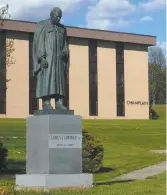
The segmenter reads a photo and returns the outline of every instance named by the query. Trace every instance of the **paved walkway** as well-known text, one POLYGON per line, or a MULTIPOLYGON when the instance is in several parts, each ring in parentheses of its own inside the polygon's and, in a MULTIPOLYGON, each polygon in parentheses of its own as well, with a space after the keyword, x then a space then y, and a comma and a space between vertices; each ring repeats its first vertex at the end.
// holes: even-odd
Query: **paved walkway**
POLYGON ((158 164, 144 168, 134 171, 130 173, 119 176, 111 180, 113 181, 128 180, 142 180, 147 178, 148 177, 156 175, 162 173, 166 170, 166 161, 162 162, 158 164))

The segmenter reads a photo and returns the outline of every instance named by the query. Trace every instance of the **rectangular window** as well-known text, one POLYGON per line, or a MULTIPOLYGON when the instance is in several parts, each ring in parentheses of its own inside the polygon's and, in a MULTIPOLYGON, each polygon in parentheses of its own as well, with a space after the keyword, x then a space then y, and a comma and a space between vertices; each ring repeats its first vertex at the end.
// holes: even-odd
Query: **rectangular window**
MULTIPOLYGON (((64 105, 69 109, 69 70, 68 72, 65 79, 66 87, 65 85, 66 89, 65 87, 66 90, 65 99, 64 105)), ((67 43, 69 47, 69 40, 67 36, 67 43)), ((70 63, 70 53, 69 55, 68 64, 69 62, 70 63)), ((70 64, 69 65, 69 69, 70 68, 70 64)))
POLYGON ((33 33, 29 33, 29 114, 33 114, 34 109, 35 110, 38 110, 38 100, 36 98, 36 77, 33 76, 33 71, 32 73, 33 67, 32 51, 33 39, 34 35, 33 33))
POLYGON ((66 93, 64 101, 64 105, 69 109, 69 72, 68 72, 65 79, 66 81, 65 80, 66 86, 65 85, 66 88, 66 93))
POLYGON ((0 30, 0 114, 6 114, 6 32, 2 30, 0 30))
POLYGON ((124 92, 124 44, 120 43, 117 43, 116 46, 116 86, 117 94, 116 92, 117 96, 117 116, 125 116, 125 105, 124 101, 125 103, 124 92))
POLYGON ((97 82, 98 78, 97 77, 97 41, 95 40, 89 40, 89 115, 92 116, 98 116, 98 89, 97 82))

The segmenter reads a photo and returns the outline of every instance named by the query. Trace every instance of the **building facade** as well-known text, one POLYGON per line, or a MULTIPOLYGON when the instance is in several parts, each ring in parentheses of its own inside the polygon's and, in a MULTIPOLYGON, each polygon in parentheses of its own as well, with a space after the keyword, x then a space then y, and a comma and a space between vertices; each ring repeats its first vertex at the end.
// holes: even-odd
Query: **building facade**
MULTIPOLYGON (((70 68, 68 78, 68 93, 67 104, 70 110, 74 110, 76 115, 80 115, 86 119, 149 119, 148 62, 148 46, 152 46, 156 45, 156 37, 152 36, 123 33, 108 31, 94 30, 79 28, 67 27, 67 33, 69 42, 70 54, 70 68)), ((32 50, 33 34, 37 23, 9 20, 5 20, 0 32, 0 117, 11 118, 24 118, 33 114, 33 110, 42 108, 41 100, 36 100, 35 95, 35 79, 32 75, 32 50), (10 65, 7 59, 8 42, 13 39, 13 45, 14 51, 11 52, 10 57, 14 59, 14 63, 10 65), (10 79, 6 86, 6 80, 10 79)), ((55 106, 53 100, 51 105, 55 106)))

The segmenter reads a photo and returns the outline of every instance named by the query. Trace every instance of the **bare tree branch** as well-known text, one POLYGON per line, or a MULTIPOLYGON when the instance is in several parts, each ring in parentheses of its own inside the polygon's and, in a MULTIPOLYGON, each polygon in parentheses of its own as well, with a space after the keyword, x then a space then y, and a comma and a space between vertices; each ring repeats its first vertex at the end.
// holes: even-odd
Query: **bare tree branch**
POLYGON ((153 47, 149 49, 149 89, 150 103, 152 104, 160 103, 165 103, 166 97, 166 62, 166 58, 161 48, 157 47, 153 47))
MULTIPOLYGON (((7 71, 10 66, 14 64, 15 64, 16 61, 13 56, 12 58, 12 53, 15 49, 14 48, 14 39, 6 39, 6 44, 4 49, 4 53, 3 55, 5 56, 6 62, 6 70, 2 73, 1 69, 0 71, 1 71, 0 73, 1 75, 4 74, 6 79, 6 88, 8 88, 7 83, 12 80, 8 78, 7 77, 7 71)), ((1 33, 3 31, 3 27, 4 25, 5 19, 10 17, 10 14, 8 13, 9 7, 9 5, 7 5, 5 6, 0 8, 0 29, 1 33)))
POLYGON ((151 47, 149 50, 149 64, 155 64, 160 66, 161 67, 167 66, 166 65, 166 59, 164 54, 161 48, 159 47, 151 47))
POLYGON ((7 5, 0 8, 0 21, 1 19, 0 23, 0 27, 4 26, 3 25, 4 19, 6 19, 7 15, 9 19, 10 18, 10 14, 8 13, 9 7, 8 3, 7 5))

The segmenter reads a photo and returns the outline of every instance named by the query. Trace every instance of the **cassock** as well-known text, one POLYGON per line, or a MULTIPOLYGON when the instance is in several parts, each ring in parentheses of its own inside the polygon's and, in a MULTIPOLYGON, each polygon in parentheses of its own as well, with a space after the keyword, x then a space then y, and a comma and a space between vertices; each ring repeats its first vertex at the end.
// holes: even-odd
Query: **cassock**
POLYGON ((66 28, 61 24, 55 25, 51 24, 50 18, 49 20, 45 20, 38 23, 34 34, 33 47, 33 72, 36 77, 37 77, 36 90, 36 98, 41 98, 45 96, 49 96, 60 95, 65 97, 66 95, 66 74, 69 68, 69 49, 67 41, 67 37, 66 28), (44 69, 40 69, 40 63, 42 58, 46 59, 48 63, 48 68, 44 69), (63 58, 59 57, 61 52, 63 54, 63 58))

